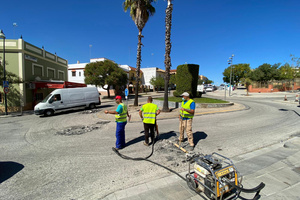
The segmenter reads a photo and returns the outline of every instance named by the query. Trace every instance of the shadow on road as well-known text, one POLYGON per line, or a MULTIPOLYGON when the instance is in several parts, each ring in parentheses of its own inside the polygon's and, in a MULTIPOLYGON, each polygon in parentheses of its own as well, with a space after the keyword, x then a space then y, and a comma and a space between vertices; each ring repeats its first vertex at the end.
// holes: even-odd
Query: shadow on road
POLYGON ((24 168, 24 165, 15 162, 9 161, 5 162, 0 162, 0 184, 5 181, 7 180, 16 174, 24 168))
POLYGON ((283 109, 279 109, 279 111, 292 111, 297 115, 300 117, 300 115, 297 111, 293 110, 283 109))
POLYGON ((194 143, 195 147, 199 141, 202 140, 206 139, 207 135, 205 132, 201 132, 197 131, 198 132, 193 133, 194 143))
MULTIPOLYGON (((169 139, 169 138, 177 135, 176 132, 172 131, 165 133, 160 133, 159 135, 159 139, 169 139)), ((145 140, 145 136, 143 135, 141 136, 140 136, 127 142, 126 145, 127 146, 133 145, 134 144, 145 140)))

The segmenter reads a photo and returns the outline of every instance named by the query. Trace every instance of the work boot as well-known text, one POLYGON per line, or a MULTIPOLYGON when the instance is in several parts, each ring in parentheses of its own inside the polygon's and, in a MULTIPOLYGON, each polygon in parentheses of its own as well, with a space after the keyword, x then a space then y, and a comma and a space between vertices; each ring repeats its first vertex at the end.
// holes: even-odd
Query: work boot
POLYGON ((145 142, 142 143, 146 146, 149 146, 149 144, 145 142))
POLYGON ((194 150, 194 146, 189 146, 185 148, 187 149, 185 150, 189 151, 193 151, 194 150))

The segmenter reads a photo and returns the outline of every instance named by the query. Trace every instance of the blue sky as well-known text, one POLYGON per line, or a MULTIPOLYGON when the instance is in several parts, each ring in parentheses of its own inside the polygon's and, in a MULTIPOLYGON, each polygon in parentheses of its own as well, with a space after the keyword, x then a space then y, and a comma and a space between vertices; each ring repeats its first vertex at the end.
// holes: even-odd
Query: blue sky
MULTIPOLYGON (((234 53, 233 63, 249 63, 251 68, 255 68, 264 63, 284 63, 290 61, 290 53, 300 57, 300 17, 299 13, 300 5, 300 0, 174 0, 173 21, 171 38, 172 42, 172 50, 171 55, 172 69, 176 69, 178 65, 186 63, 200 64, 200 74, 204 75, 219 85, 222 81, 222 73, 227 66, 227 59, 234 53)), ((19 38, 22 33, 24 40, 39 47, 43 46, 48 52, 56 53, 63 58, 67 59, 70 64, 76 63, 77 59, 81 62, 88 62, 91 54, 92 58, 106 57, 113 60, 119 64, 126 64, 136 67, 137 29, 128 12, 124 12, 122 6, 123 0, 88 0, 84 1, 76 0, 57 0, 45 1, 29 0, 25 1, 19 0, 3 1, 0 8, 0 29, 3 29, 7 39, 19 38), (17 23, 17 27, 13 28, 13 23, 17 23)), ((168 1, 158 0, 154 5, 156 9, 155 15, 150 18, 143 31, 142 67, 158 67, 164 69, 165 9, 168 1)))

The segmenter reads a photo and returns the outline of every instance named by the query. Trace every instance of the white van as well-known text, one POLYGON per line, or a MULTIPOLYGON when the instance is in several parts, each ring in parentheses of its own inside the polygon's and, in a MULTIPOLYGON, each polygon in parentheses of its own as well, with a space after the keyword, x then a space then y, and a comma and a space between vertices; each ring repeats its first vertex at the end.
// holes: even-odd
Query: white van
POLYGON ((199 97, 202 97, 202 94, 205 94, 204 85, 197 85, 197 92, 199 97))
POLYGON ((101 99, 100 101, 99 93, 96 87, 84 87, 80 88, 71 88, 57 89, 52 92, 41 102, 37 104, 34 108, 34 113, 37 115, 42 115, 49 116, 54 114, 54 112, 63 111, 79 107, 87 107, 91 109, 95 108, 96 106, 101 104, 101 99))

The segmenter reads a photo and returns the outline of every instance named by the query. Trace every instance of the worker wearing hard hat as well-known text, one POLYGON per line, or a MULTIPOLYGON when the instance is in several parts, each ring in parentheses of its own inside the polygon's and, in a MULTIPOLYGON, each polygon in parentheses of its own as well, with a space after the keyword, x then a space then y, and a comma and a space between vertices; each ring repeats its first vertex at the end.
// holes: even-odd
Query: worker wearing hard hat
POLYGON ((181 93, 182 98, 182 102, 180 112, 179 119, 180 123, 179 128, 180 135, 179 138, 179 143, 181 143, 184 139, 184 130, 185 130, 187 135, 188 141, 191 147, 191 151, 192 150, 194 149, 194 145, 192 127, 192 121, 194 116, 195 110, 195 102, 191 99, 189 97, 189 93, 185 92, 182 95, 181 93))

